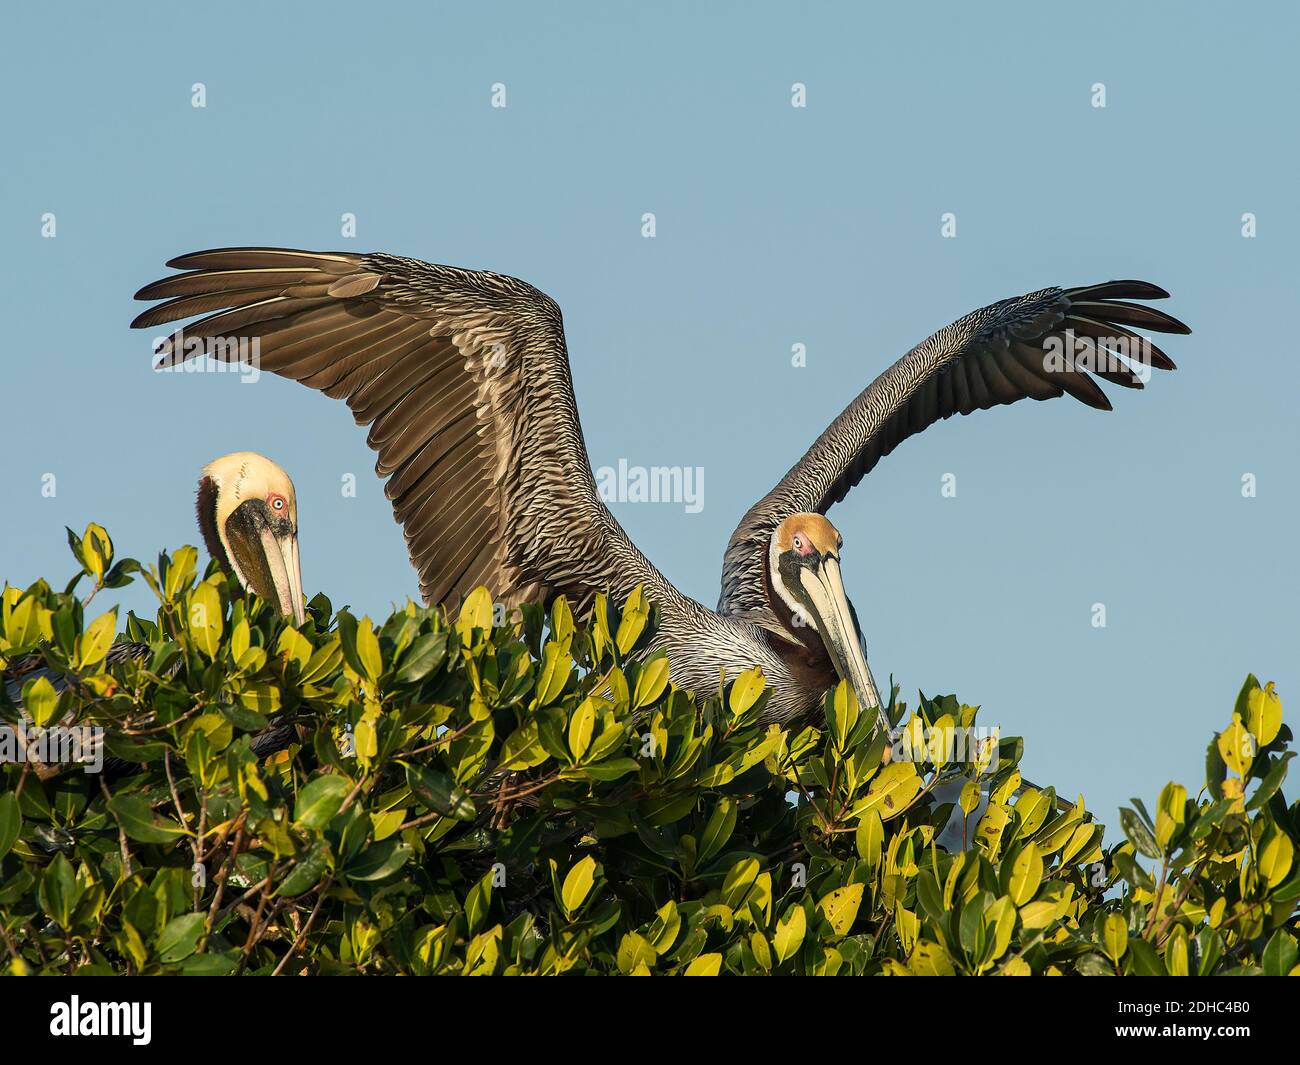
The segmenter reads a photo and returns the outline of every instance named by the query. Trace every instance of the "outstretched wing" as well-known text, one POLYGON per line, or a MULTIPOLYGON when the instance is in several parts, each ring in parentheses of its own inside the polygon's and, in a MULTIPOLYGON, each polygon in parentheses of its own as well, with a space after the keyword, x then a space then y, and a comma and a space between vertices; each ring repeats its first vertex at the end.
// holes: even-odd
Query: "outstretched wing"
POLYGON ((1140 389, 1151 368, 1174 369, 1174 363, 1136 330, 1189 333, 1187 326, 1162 312, 1128 300, 1166 298, 1167 291, 1141 281, 1115 281, 1082 288, 1046 289, 985 307, 940 330, 887 369, 844 410, 770 493, 747 511, 725 552, 719 612, 763 622, 768 609, 762 563, 772 530, 790 513, 827 511, 899 443, 941 419, 1028 398, 1043 400, 1068 394, 1093 407, 1109 411, 1111 405, 1090 374, 1117 385, 1140 389))
POLYGON ((137 316, 134 327, 151 327, 201 314, 209 315, 175 333, 157 349, 163 366, 205 354, 229 361, 256 359, 260 369, 288 377, 348 403, 359 425, 370 425, 368 443, 378 454, 377 469, 404 533, 425 600, 450 606, 480 583, 509 605, 562 593, 581 603, 600 590, 623 593, 659 575, 628 542, 596 491, 577 415, 559 306, 522 280, 382 254, 317 253, 275 248, 229 248, 183 255, 167 265, 187 271, 145 286, 136 298, 167 301, 137 316))

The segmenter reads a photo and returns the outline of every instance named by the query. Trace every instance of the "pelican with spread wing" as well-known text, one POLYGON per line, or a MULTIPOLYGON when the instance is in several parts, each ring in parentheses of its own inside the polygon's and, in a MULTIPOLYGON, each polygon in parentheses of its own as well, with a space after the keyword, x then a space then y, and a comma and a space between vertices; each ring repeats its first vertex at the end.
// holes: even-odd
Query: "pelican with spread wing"
POLYGON ((679 687, 711 691, 720 677, 761 665, 771 692, 768 718, 785 722, 812 711, 839 677, 851 683, 865 708, 882 702, 840 573, 841 535, 823 515, 900 442, 942 419, 1029 398, 1043 400, 1067 395, 1105 411, 1111 406, 1094 379, 1141 389, 1150 369, 1174 366, 1140 331, 1188 333, 1182 322, 1137 301, 1169 295, 1145 281, 1114 281, 1083 288, 1048 288, 987 306, 940 330, 889 367, 844 410, 773 489, 746 514, 725 549, 719 606, 713 611, 678 591, 629 539, 598 495, 578 418, 560 310, 554 301, 522 280, 383 254, 320 253, 274 248, 228 248, 183 255, 167 264, 182 271, 142 288, 136 298, 163 301, 134 319, 142 329, 203 315, 159 345, 160 366, 208 352, 235 359, 255 340, 259 367, 345 401, 368 436, 426 601, 453 608, 474 587, 485 584, 506 606, 564 595, 582 611, 599 591, 621 600, 640 584, 659 612, 655 646, 668 652, 672 679, 679 687))

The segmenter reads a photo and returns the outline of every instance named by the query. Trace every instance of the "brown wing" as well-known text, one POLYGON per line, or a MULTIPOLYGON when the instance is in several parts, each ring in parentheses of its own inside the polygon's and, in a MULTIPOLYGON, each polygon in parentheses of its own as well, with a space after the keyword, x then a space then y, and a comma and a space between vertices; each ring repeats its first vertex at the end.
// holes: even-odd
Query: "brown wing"
POLYGON ((425 600, 450 606, 480 583, 509 604, 562 592, 579 601, 599 590, 626 590, 649 578, 648 563, 632 548, 596 492, 576 411, 559 308, 549 297, 518 279, 382 254, 317 253, 275 248, 230 248, 183 255, 167 265, 188 271, 145 286, 136 298, 167 301, 139 315, 132 325, 143 328, 209 314, 172 335, 158 350, 161 366, 206 354, 228 361, 256 359, 261 369, 288 377, 348 403, 358 424, 370 426, 368 444, 379 453, 376 467, 405 536, 425 600))
POLYGON ((768 609, 763 582, 763 559, 771 533, 786 516, 799 512, 824 513, 898 444, 942 419, 1028 398, 1043 400, 1068 394, 1093 407, 1110 411, 1111 405, 1090 374, 1114 384, 1140 389, 1151 368, 1173 370, 1174 362, 1134 330, 1189 333, 1187 325, 1161 312, 1126 300, 1166 298, 1168 292, 1142 281, 1116 281, 1066 290, 1052 288, 989 305, 937 332, 886 370, 842 412, 771 492, 749 510, 729 541, 725 554, 719 612, 765 622, 768 609))

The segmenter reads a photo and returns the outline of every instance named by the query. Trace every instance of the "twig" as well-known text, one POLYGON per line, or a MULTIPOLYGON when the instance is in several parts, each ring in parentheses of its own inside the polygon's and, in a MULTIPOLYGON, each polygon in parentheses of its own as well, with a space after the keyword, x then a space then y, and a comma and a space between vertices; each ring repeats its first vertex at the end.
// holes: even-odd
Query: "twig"
POLYGON ((244 822, 247 815, 246 810, 237 818, 239 826, 232 846, 218 873, 215 894, 208 911, 199 951, 203 950, 214 926, 219 908, 228 880, 230 871, 242 847, 245 829, 244 822))
POLYGON ((306 922, 288 951, 273 971, 271 976, 277 976, 281 974, 285 966, 297 952, 307 937, 321 908, 327 892, 332 882, 333 874, 329 874, 318 889, 318 895, 314 906, 306 922))
MULTIPOLYGON (((123 866, 124 876, 128 878, 132 875, 132 865, 128 842, 125 831, 117 817, 113 815, 118 825, 119 842, 123 866)), ((111 803, 113 797, 110 792, 106 782, 101 775, 99 779, 99 785, 107 803, 111 803)))

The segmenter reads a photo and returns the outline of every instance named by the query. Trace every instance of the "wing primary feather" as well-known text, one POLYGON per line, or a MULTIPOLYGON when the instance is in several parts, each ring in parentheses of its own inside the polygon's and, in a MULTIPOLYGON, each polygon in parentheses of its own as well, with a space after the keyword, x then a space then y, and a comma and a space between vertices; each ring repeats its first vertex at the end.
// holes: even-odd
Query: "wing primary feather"
POLYGON ((1182 322, 1163 312, 1150 307, 1116 300, 1096 301, 1083 300, 1071 303, 1071 308, 1081 311, 1084 315, 1110 321, 1139 326, 1162 332, 1181 334, 1190 334, 1190 328, 1182 322))
POLYGON ((1095 300, 1102 299, 1164 299, 1169 297, 1169 293, 1159 286, 1139 280, 1117 280, 1089 286, 1067 289, 1064 295, 1072 302, 1083 299, 1095 300))

